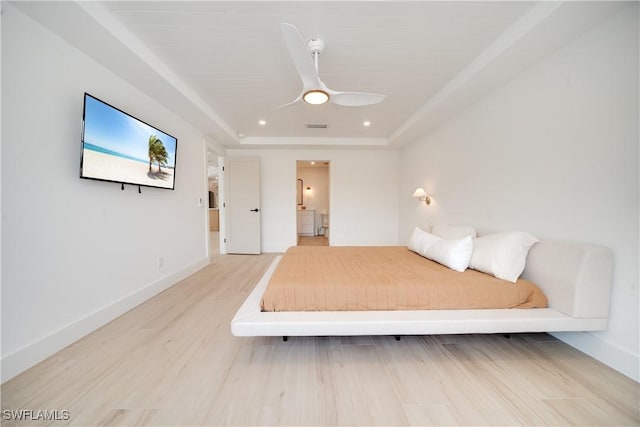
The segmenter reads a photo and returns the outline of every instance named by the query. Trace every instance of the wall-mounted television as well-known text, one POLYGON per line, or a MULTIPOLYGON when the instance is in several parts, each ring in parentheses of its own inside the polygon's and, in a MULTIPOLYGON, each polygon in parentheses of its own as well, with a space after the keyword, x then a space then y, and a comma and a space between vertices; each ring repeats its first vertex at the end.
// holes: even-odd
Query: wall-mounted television
POLYGON ((168 189, 175 189, 175 175, 177 140, 176 138, 86 93, 84 99, 80 177, 82 178, 168 189))

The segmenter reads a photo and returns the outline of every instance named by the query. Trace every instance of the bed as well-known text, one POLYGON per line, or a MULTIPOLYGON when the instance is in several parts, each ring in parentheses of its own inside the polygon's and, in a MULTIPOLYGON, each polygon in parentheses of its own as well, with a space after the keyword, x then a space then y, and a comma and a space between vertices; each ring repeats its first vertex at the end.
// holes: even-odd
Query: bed
POLYGON ((543 291, 548 301, 548 308, 400 310, 343 311, 262 311, 261 302, 268 283, 282 259, 281 255, 277 256, 238 311, 230 324, 234 336, 299 336, 418 335, 482 333, 553 332, 605 330, 607 325, 612 268, 612 252, 606 248, 578 243, 550 240, 543 240, 535 245, 529 252, 523 278, 534 283, 543 291))

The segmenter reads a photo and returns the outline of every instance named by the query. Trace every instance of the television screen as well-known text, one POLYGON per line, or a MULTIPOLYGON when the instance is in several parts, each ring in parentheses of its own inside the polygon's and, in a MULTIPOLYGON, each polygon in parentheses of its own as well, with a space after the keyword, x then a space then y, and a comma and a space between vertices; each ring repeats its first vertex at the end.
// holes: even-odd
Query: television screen
POLYGON ((176 138, 90 95, 85 92, 84 101, 82 141, 82 151, 80 173, 81 178, 93 179, 128 184, 169 189, 174 190, 177 140, 176 138))

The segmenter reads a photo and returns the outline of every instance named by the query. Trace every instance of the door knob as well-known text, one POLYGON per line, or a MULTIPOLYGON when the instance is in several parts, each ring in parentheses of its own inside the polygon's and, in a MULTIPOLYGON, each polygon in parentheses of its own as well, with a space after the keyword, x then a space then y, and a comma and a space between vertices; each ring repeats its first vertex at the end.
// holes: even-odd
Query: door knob
POLYGON ((249 210, 252 212, 259 212, 259 209, 257 208, 249 210))

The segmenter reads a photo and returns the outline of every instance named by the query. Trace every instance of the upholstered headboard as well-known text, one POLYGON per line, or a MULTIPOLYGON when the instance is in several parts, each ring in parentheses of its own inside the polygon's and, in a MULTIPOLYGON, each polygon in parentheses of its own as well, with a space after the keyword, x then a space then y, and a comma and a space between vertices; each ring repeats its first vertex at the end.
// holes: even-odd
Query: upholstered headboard
POLYGON ((612 271, 613 256, 611 250, 603 247, 555 240, 543 240, 533 246, 528 255, 527 262, 523 277, 536 283, 546 295, 549 301, 549 307, 575 318, 608 318, 612 271))

